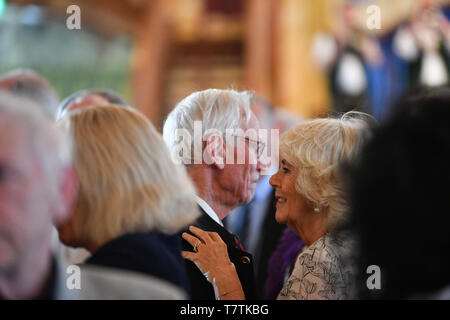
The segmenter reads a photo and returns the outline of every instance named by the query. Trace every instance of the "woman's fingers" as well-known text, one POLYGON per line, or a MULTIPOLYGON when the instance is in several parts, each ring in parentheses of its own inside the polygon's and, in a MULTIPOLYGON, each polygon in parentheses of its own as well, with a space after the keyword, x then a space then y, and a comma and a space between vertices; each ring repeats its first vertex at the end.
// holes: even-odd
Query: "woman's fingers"
POLYGON ((209 232, 207 232, 201 229, 194 226, 190 226, 189 228, 189 232, 190 231, 200 239, 203 243, 208 244, 212 239, 209 234, 209 232))
POLYGON ((201 243, 201 240, 194 236, 185 232, 182 234, 182 238, 188 242, 191 246, 196 247, 201 243))
POLYGON ((209 234, 212 239, 212 240, 220 242, 223 242, 222 238, 217 234, 219 233, 213 232, 209 232, 209 234))
POLYGON ((182 254, 183 258, 191 261, 194 262, 195 258, 195 253, 187 251, 182 251, 182 254))

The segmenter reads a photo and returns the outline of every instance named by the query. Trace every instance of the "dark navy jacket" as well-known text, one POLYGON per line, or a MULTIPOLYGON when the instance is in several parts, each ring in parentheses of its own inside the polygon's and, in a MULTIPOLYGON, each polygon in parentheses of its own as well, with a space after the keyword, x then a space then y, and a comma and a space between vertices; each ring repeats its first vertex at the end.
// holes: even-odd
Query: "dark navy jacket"
POLYGON ((183 259, 181 255, 181 240, 178 234, 172 236, 154 232, 149 233, 142 233, 128 234, 112 240, 107 243, 97 250, 85 263, 90 264, 138 272, 163 279, 184 289, 189 294, 190 290, 183 259))

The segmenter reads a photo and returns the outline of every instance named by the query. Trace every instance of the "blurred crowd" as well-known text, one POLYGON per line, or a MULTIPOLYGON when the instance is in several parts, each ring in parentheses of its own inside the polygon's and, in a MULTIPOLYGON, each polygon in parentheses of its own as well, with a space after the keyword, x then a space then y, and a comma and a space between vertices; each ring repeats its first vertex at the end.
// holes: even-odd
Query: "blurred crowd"
POLYGON ((337 112, 344 112, 350 110, 360 110, 371 114, 379 120, 384 120, 390 111, 390 106, 401 96, 407 92, 421 88, 429 88, 447 85, 450 79, 450 7, 435 0, 422 0, 414 3, 409 15, 403 19, 389 25, 386 18, 388 7, 381 7, 380 29, 369 30, 366 23, 361 24, 358 11, 359 1, 343 1, 336 11, 337 22, 331 32, 320 32, 314 37, 312 51, 316 62, 326 74, 328 79, 328 88, 332 97, 332 108, 337 112))

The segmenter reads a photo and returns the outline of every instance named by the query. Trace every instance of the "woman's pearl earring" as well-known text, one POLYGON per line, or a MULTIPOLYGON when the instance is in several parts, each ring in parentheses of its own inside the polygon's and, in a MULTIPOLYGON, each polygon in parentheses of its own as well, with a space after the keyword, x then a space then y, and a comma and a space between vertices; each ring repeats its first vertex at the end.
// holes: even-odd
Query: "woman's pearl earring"
POLYGON ((317 214, 318 213, 320 212, 320 208, 319 207, 315 207, 314 210, 317 214))

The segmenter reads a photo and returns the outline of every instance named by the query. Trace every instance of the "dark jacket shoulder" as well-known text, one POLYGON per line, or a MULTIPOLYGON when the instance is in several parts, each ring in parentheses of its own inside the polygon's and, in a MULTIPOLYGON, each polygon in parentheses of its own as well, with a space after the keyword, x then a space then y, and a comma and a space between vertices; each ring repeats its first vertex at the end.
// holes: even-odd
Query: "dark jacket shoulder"
POLYGON ((189 293, 189 285, 184 266, 184 262, 181 253, 181 241, 178 235, 167 235, 156 232, 138 233, 124 235, 110 241, 97 250, 86 262, 88 264, 98 265, 138 272, 161 278, 183 288, 189 293))

